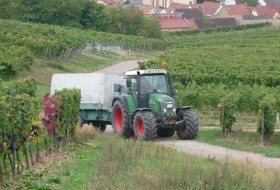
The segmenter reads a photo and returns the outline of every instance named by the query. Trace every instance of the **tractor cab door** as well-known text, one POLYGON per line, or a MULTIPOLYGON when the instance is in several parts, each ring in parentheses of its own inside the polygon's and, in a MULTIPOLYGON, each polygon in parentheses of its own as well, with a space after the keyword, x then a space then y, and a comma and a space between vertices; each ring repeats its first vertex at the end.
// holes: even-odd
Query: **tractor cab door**
POLYGON ((149 94, 155 93, 159 93, 168 94, 168 88, 166 80, 166 76, 163 74, 159 74, 155 75, 142 75, 140 78, 140 96, 141 94, 140 101, 140 107, 143 108, 148 108, 149 106, 148 102, 149 100, 149 94))

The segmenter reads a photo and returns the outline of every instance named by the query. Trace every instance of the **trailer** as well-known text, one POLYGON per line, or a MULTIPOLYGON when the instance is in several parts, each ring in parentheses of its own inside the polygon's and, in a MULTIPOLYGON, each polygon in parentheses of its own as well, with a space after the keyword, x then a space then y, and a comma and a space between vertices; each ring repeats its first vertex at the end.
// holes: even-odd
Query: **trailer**
POLYGON ((111 123, 111 113, 112 101, 115 94, 119 92, 124 90, 125 86, 125 79, 123 75, 112 74, 104 73, 68 73, 64 74, 53 74, 51 82, 51 94, 52 96, 55 92, 66 88, 67 89, 77 88, 81 90, 81 100, 79 114, 79 123, 81 128, 85 123, 91 123, 102 131, 106 130, 106 125, 111 123))

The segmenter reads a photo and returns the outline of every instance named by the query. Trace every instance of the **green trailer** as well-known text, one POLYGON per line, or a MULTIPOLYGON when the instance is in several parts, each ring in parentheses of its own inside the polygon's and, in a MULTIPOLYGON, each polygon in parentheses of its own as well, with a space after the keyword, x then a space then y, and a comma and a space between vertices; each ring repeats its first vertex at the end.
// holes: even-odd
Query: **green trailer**
POLYGON ((79 124, 81 128, 86 122, 88 124, 92 123, 93 125, 98 127, 102 131, 104 131, 106 129, 106 125, 109 124, 111 124, 111 112, 107 110, 102 108, 103 106, 102 104, 98 103, 84 103, 80 105, 79 120, 79 124))
POLYGON ((66 88, 77 88, 81 90, 81 101, 79 115, 79 124, 81 128, 85 123, 92 124, 97 127, 102 131, 106 130, 106 125, 111 123, 111 111, 112 99, 120 89, 123 90, 125 86, 125 81, 124 76, 115 74, 101 73, 77 73, 73 74, 54 74, 52 78, 51 87, 51 94, 53 94, 56 90, 60 90, 66 88))

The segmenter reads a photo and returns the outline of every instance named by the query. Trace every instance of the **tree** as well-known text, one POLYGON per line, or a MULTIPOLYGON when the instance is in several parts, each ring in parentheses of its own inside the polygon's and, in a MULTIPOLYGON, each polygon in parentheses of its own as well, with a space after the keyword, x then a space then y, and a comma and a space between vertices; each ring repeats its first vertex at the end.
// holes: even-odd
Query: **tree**
POLYGON ((42 11, 40 6, 41 0, 19 0, 10 8, 12 8, 11 15, 12 18, 18 20, 30 22, 38 22, 39 18, 39 12, 41 12, 42 11))
POLYGON ((108 20, 106 14, 105 16, 104 8, 106 8, 102 5, 98 4, 94 2, 86 2, 81 12, 80 24, 81 24, 83 28, 88 29, 90 28, 99 31, 107 31, 108 29, 108 20))
POLYGON ((125 9, 121 7, 108 7, 105 12, 109 20, 110 28, 108 29, 110 32, 117 33, 132 35, 136 35, 140 33, 142 28, 144 17, 143 13, 139 10, 133 8, 125 9))
POLYGON ((44 9, 41 13, 40 18, 41 22, 56 25, 60 25, 76 27, 80 27, 80 18, 81 10, 83 9, 84 1, 82 0, 50 0, 46 1, 42 1, 41 6, 42 7, 44 7, 44 9))
POLYGON ((163 36, 160 25, 158 21, 159 20, 155 20, 157 19, 153 17, 145 17, 143 23, 143 25, 141 33, 142 36, 150 38, 162 38, 163 36))
POLYGON ((80 16, 85 0, 50 0, 46 1, 38 0, 18 0, 13 9, 13 18, 19 20, 31 22, 35 22, 51 24, 55 25, 74 26, 80 26, 80 16))
POLYGON ((1 0, 0 3, 0 18, 7 19, 9 19, 11 16, 11 1, 9 0, 1 0))
POLYGON ((250 6, 255 7, 259 5, 258 0, 236 0, 236 4, 248 4, 250 6))

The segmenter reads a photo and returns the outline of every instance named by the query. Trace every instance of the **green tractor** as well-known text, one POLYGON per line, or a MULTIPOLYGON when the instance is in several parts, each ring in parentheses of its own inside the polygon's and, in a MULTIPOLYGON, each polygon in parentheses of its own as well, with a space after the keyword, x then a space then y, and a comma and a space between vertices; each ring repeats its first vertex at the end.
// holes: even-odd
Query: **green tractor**
MULTIPOLYGON (((111 121, 114 132, 123 137, 127 137, 134 136, 139 139, 144 140, 150 140, 156 137, 171 137, 176 131, 179 138, 184 140, 193 139, 197 136, 199 126, 197 113, 193 110, 191 106, 176 107, 175 101, 176 91, 173 90, 172 81, 172 75, 164 69, 156 69, 154 70, 146 70, 130 71, 125 73, 126 77, 126 90, 120 86, 117 91, 112 100, 111 117, 112 115, 111 121)), ((186 84, 186 78, 181 79, 182 84, 186 84)))

